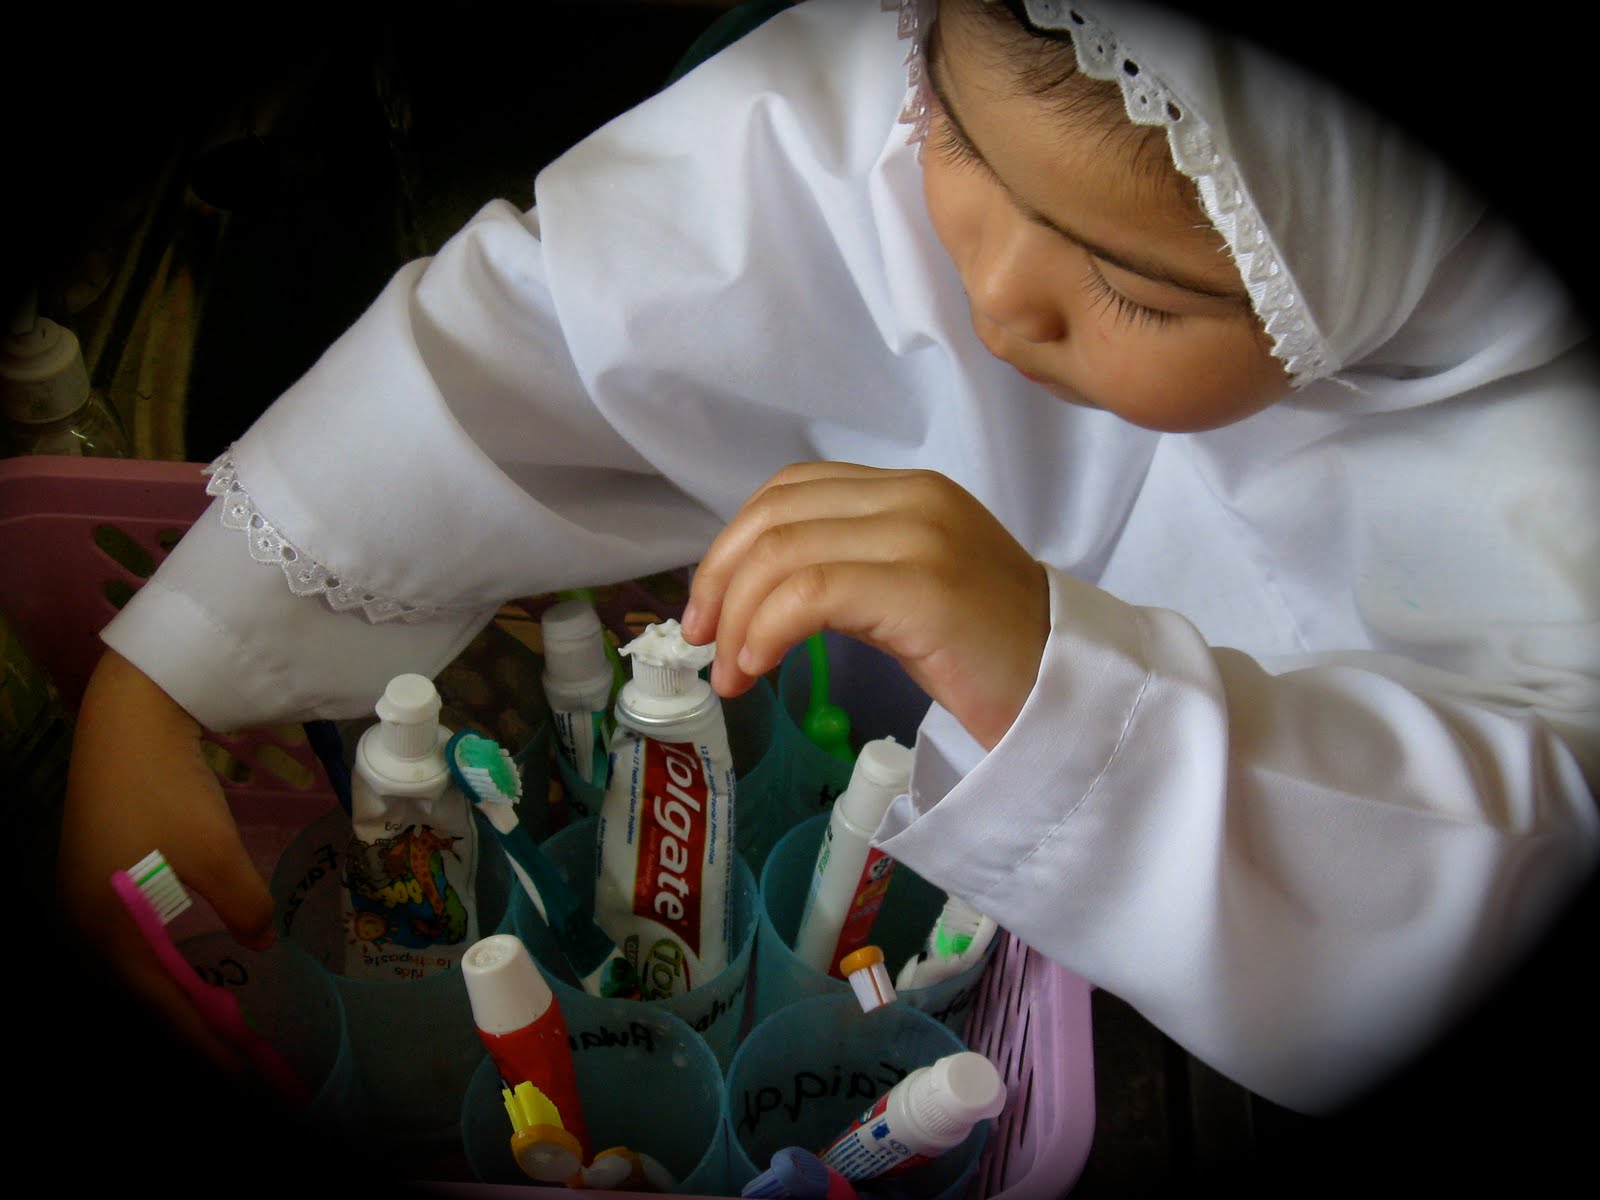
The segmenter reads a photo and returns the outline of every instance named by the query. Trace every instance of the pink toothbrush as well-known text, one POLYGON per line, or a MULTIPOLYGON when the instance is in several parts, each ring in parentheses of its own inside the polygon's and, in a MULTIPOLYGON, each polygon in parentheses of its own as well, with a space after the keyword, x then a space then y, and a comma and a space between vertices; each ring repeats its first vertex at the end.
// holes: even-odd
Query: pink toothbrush
POLYGON ((159 851, 153 851, 131 869, 114 871, 109 881, 170 977, 184 990, 197 1011, 211 1026, 249 1056, 262 1076, 296 1109, 303 1109, 310 1101, 309 1091, 277 1049, 250 1026, 236 995, 222 986, 206 982, 178 950, 166 928, 167 923, 187 909, 192 902, 182 884, 159 851))

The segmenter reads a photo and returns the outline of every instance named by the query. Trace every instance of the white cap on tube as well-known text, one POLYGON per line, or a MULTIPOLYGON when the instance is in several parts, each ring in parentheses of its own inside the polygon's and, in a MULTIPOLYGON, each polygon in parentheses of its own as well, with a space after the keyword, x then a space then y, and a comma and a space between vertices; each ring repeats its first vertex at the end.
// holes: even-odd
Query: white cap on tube
POLYGON ((479 940, 464 954, 461 965, 474 1022, 483 1033, 499 1036, 524 1028, 544 1015, 554 1000, 551 990, 522 941, 513 934, 495 934, 479 940))
POLYGON ((684 639, 678 620, 670 619, 649 626, 639 636, 619 649, 619 653, 632 659, 632 680, 624 686, 626 706, 650 716, 692 710, 711 690, 709 684, 700 678, 698 672, 713 661, 716 643, 695 646, 684 639))
POLYGON ((605 652, 604 631, 594 607, 584 600, 575 598, 555 603, 540 616, 545 673, 550 681, 580 691, 611 684, 612 669, 605 652))
POLYGON ((924 1070, 915 1072, 908 1079, 907 1109, 912 1117, 931 1138, 947 1138, 965 1134, 978 1121, 996 1116, 1005 1105, 1006 1088, 998 1070, 988 1058, 974 1051, 963 1051, 939 1059, 924 1070))
POLYGON ((867 742, 858 754, 848 786, 835 802, 843 816, 856 826, 869 830, 876 829, 889 805, 909 787, 914 755, 912 749, 897 743, 891 736, 867 742))
POLYGON ((374 708, 381 722, 380 745, 395 759, 409 762, 426 758, 437 751, 441 700, 432 680, 421 674, 403 674, 393 677, 374 708))

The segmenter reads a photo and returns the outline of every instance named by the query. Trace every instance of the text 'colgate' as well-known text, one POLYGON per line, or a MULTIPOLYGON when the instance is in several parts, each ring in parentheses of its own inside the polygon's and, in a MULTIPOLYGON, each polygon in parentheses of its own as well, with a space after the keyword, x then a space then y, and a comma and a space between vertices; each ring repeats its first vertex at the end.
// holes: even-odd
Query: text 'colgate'
POLYGON ((707 833, 707 806, 710 789, 703 763, 693 742, 661 742, 650 740, 644 744, 643 794, 638 814, 638 852, 633 904, 635 914, 646 916, 666 927, 695 955, 701 955, 700 933, 701 879, 707 833))

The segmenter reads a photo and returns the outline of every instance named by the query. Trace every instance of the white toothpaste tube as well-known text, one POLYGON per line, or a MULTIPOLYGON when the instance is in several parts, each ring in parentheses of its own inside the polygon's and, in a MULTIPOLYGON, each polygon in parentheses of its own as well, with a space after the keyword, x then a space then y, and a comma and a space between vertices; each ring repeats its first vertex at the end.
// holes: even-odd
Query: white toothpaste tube
POLYGON ((602 790, 606 783, 609 741, 612 734, 611 699, 614 672, 606 654, 604 631, 593 605, 577 598, 557 602, 540 617, 545 667, 542 680, 560 753, 578 778, 602 790))
POLYGON ((442 701, 431 678, 409 673, 393 677, 374 707, 380 721, 363 732, 357 744, 352 781, 352 837, 346 849, 341 905, 347 977, 368 980, 414 980, 450 972, 479 935, 476 906, 477 838, 471 803, 453 783, 444 752, 452 731, 439 723, 442 701))
POLYGON ((692 646, 684 640, 676 619, 649 627, 619 652, 632 658, 633 678, 620 691, 615 707, 617 727, 612 739, 612 766, 599 817, 595 918, 637 971, 642 1000, 683 993, 706 982, 726 966, 733 918, 729 902, 734 852, 734 769, 720 699, 698 673, 714 657, 714 645, 692 646))
POLYGON ((841 961, 867 943, 890 884, 895 861, 870 842, 890 803, 909 786, 914 751, 888 737, 868 742, 857 757, 847 789, 835 801, 821 841, 793 947, 796 955, 819 971, 844 979, 841 961))

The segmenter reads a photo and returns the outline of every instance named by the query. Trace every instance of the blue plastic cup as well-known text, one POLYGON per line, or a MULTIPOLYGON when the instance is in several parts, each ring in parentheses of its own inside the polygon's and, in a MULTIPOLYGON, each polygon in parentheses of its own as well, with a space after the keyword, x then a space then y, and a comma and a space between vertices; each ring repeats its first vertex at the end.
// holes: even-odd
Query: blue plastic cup
MULTIPOLYGON (((727 1161, 722 1068, 703 1039, 673 1014, 651 1004, 563 992, 557 996, 568 1030, 582 1115, 593 1154, 616 1145, 652 1157, 674 1177, 679 1192, 703 1196, 726 1195, 727 1161)), ((501 1083, 493 1061, 484 1056, 466 1087, 460 1110, 462 1143, 472 1172, 481 1182, 495 1184, 532 1184, 513 1159, 510 1144, 512 1127, 501 1096, 501 1083)))
MULTIPOLYGON (((903 1004, 890 1003, 865 1014, 851 995, 817 995, 797 1002, 757 1025, 748 1035, 728 1071, 724 1111, 728 1134, 729 1184, 739 1190, 769 1165, 774 1151, 796 1144, 814 1150, 824 1147, 910 1071, 967 1048, 956 1032, 927 1014, 903 1004)), ((970 1183, 990 1130, 985 1120, 955 1149, 894 1179, 893 1195, 911 1200, 955 1200, 970 1183)))
MULTIPOLYGON (((823 634, 829 665, 829 699, 844 708, 850 719, 852 748, 858 751, 865 742, 891 736, 904 745, 914 745, 917 729, 932 702, 893 657, 859 641, 830 631, 823 634)), ((801 642, 786 654, 779 668, 777 695, 779 713, 778 736, 788 768, 788 791, 793 807, 786 826, 790 828, 813 815, 830 810, 834 798, 848 786, 852 765, 828 754, 805 735, 802 722, 811 698, 812 673, 806 643, 801 642)))
MULTIPOLYGON (((816 995, 852 994, 849 983, 817 969, 794 953, 793 947, 817 855, 830 815, 821 813, 796 826, 774 848, 761 875, 754 1018, 758 1023, 800 1000, 816 995)), ((869 942, 881 948, 891 980, 906 962, 920 951, 945 901, 945 894, 902 864, 896 864, 882 907, 873 925, 869 942)), ((961 1032, 975 1002, 994 942, 978 961, 953 977, 930 986, 896 991, 901 1002, 928 1013, 954 1031, 961 1032)))
POLYGON ((365 1128, 367 1116, 342 1001, 328 974, 295 946, 280 939, 264 952, 243 947, 227 931, 212 931, 185 938, 177 944, 181 954, 207 982, 224 987, 236 997, 253 1028, 279 1052, 312 1097, 304 1116, 318 1125, 339 1133, 358 1133, 365 1128))
MULTIPOLYGON (((733 916, 733 937, 728 964, 715 976, 687 992, 664 999, 627 1002, 664 1009, 684 1021, 704 1039, 721 1065, 731 1062, 744 1023, 752 958, 756 937, 758 903, 754 876, 741 855, 736 854, 729 903, 733 916)), ((520 937, 547 978, 564 1008, 579 998, 587 998, 554 937, 520 886, 510 902, 510 930, 520 937)), ((543 843, 543 850, 589 912, 593 910, 597 848, 598 818, 591 817, 567 827, 543 843)))
MULTIPOLYGON (((335 987, 346 1014, 351 1047, 374 1141, 412 1147, 444 1147, 457 1141, 460 1097, 483 1052, 459 968, 416 980, 361 980, 344 975, 346 948, 340 901, 346 847, 351 836, 351 818, 336 808, 303 829, 281 855, 271 883, 279 933, 318 964, 335 987)), ((475 896, 479 937, 508 930, 511 871, 487 823, 475 813, 479 844, 475 896)), ((458 947, 463 953, 472 944, 469 939, 458 947)))

